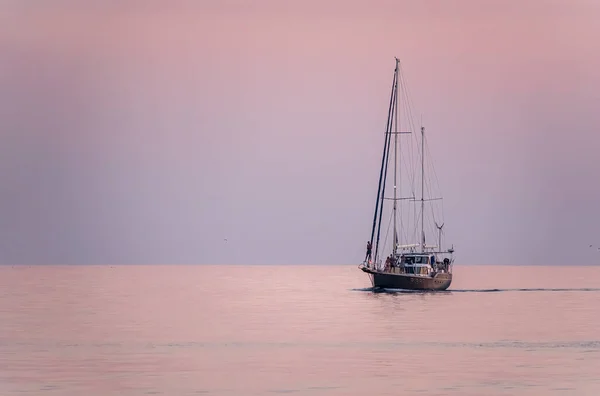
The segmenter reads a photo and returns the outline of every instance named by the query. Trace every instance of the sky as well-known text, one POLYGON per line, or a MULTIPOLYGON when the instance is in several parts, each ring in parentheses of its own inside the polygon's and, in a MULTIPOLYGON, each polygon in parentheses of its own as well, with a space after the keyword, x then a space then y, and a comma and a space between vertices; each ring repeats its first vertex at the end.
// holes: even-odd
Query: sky
POLYGON ((277 0, 123 1, 33 1, 1 0, 0 11, 0 264, 359 264, 364 257, 365 242, 370 235, 395 56, 400 57, 417 113, 422 114, 444 201, 445 241, 456 248, 456 264, 600 264, 600 82, 600 2, 593 0, 465 0, 283 1, 277 0))

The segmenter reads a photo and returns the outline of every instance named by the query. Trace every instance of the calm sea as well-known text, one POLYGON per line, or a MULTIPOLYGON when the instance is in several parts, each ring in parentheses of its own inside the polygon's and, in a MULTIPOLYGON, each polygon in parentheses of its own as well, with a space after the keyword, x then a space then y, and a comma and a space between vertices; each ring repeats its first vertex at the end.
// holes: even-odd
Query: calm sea
POLYGON ((431 293, 372 293, 368 277, 354 266, 55 266, 13 267, 0 267, 0 395, 330 395, 600 395, 600 267, 457 266, 450 291, 431 293))

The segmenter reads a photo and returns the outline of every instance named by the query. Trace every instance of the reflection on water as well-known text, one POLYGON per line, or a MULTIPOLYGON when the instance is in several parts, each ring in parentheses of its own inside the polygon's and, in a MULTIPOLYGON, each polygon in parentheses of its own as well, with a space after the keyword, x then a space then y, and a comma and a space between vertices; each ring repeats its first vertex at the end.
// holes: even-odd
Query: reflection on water
POLYGON ((117 394, 122 395, 241 395, 283 394, 314 395, 418 394, 437 395, 600 395, 600 340, 598 310, 600 269, 579 266, 566 273, 543 267, 456 267, 453 284, 446 292, 379 291, 371 289, 368 278, 354 266, 290 266, 286 267, 200 266, 148 266, 58 267, 0 267, 0 394, 95 395, 117 394))

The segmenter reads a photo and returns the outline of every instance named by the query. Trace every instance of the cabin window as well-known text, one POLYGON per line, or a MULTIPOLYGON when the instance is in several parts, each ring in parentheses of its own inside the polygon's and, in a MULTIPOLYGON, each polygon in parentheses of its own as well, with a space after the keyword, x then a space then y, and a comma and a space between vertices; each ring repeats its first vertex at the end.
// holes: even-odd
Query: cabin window
MULTIPOLYGON (((430 261, 430 257, 426 256, 406 256, 402 259, 404 263, 409 265, 416 264, 428 264, 430 261)), ((431 258, 431 263, 435 263, 435 258, 433 255, 431 258)))

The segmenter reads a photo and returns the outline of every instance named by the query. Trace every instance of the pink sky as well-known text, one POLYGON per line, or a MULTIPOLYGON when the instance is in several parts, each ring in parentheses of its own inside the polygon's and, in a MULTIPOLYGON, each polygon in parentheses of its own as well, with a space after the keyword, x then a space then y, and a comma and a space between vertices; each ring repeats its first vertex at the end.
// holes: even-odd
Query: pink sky
POLYGON ((446 239, 456 245, 460 263, 600 263, 600 252, 587 246, 600 246, 600 184, 596 182, 598 170, 600 83, 600 3, 593 1, 307 1, 301 2, 255 1, 152 2, 49 2, 33 7, 13 0, 0 5, 0 132, 3 138, 0 157, 2 179, 0 263, 246 263, 354 263, 362 259, 364 242, 369 235, 394 56, 401 57, 417 111, 423 114, 445 201, 446 239), (552 251, 559 244, 567 253, 552 251))

